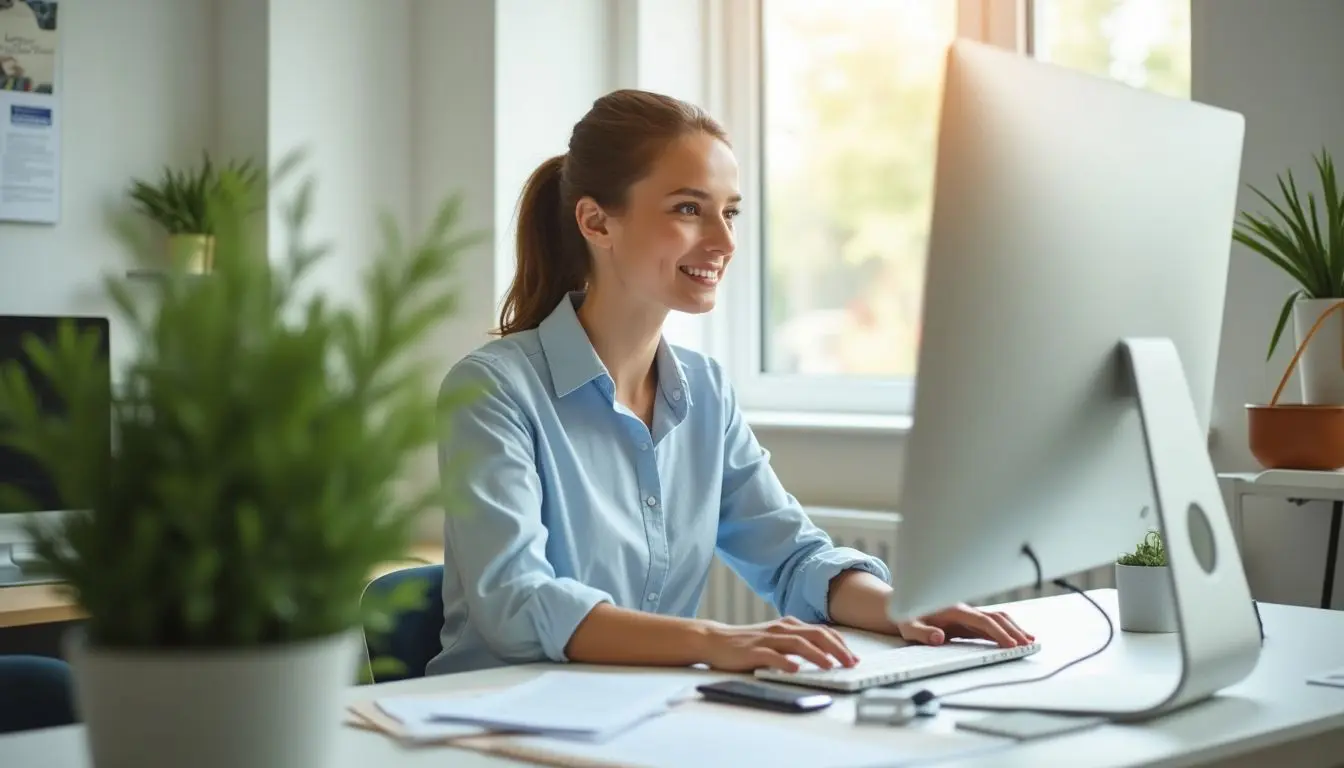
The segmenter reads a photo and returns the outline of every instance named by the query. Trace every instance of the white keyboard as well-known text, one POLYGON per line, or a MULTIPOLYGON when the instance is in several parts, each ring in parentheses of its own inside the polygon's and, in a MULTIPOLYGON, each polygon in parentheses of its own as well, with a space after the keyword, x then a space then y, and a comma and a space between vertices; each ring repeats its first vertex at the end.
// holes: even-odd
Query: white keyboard
POLYGON ((924 678, 1022 658, 1040 651, 1039 643, 1007 648, 978 643, 952 642, 939 646, 910 645, 863 656, 856 666, 848 668, 823 669, 805 661, 796 673, 773 669, 757 669, 754 674, 760 679, 845 692, 852 692, 924 678))

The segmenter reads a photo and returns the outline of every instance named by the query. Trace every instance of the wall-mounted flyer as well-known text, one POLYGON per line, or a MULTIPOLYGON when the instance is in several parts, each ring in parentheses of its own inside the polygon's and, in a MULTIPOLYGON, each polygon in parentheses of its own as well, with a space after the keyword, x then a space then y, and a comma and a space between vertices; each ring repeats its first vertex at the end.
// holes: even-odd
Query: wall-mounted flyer
POLYGON ((57 223, 60 206, 60 144, 59 37, 56 0, 0 0, 0 221, 57 223))

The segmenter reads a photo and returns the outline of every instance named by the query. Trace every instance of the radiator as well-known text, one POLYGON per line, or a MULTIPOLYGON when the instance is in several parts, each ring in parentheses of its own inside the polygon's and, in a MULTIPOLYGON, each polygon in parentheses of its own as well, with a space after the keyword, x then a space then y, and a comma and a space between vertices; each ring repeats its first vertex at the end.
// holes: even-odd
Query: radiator
MULTIPOLYGON (((826 532, 838 546, 846 546, 875 556, 891 567, 893 562, 899 515, 889 512, 851 510, 819 507, 808 507, 807 512, 812 522, 826 532)), ((733 624, 746 624, 766 621, 779 617, 772 605, 759 597, 719 559, 715 558, 709 575, 707 587, 699 612, 701 618, 733 624)), ((1101 567, 1070 576, 1069 580, 1083 589, 1114 587, 1112 567, 1101 567)), ((1015 601, 1037 596, 1033 587, 1002 592, 980 600, 976 604, 991 604, 1015 601)), ((1040 594, 1051 595, 1063 591, 1050 584, 1040 594)))

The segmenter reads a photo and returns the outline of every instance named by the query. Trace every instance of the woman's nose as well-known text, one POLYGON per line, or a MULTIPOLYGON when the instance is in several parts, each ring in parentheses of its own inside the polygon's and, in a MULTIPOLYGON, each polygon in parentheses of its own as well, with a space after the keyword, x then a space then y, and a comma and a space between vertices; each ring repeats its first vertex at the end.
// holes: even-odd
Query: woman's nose
POLYGON ((710 231, 706 235, 706 249, 726 255, 731 255, 735 248, 735 237, 731 226, 725 221, 720 221, 719 223, 710 227, 710 231))

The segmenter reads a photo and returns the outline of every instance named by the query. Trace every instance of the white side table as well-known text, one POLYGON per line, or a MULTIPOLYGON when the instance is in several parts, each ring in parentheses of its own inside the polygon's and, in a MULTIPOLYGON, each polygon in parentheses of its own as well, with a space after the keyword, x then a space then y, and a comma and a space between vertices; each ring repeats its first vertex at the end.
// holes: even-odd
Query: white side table
POLYGON ((1329 609, 1332 601, 1342 520, 1344 516, 1344 472, 1329 472, 1286 470, 1270 470, 1258 473, 1225 473, 1219 475, 1219 481, 1228 515, 1239 546, 1244 551, 1243 500, 1247 495, 1285 500, 1300 506, 1310 501, 1332 501, 1332 507, 1320 608, 1329 609))

